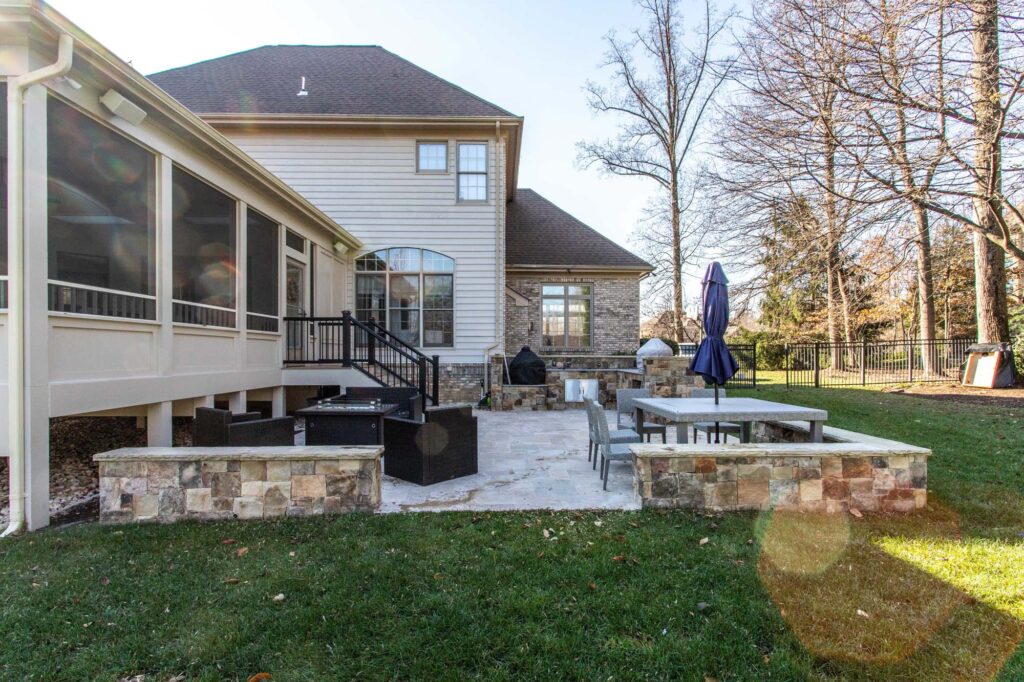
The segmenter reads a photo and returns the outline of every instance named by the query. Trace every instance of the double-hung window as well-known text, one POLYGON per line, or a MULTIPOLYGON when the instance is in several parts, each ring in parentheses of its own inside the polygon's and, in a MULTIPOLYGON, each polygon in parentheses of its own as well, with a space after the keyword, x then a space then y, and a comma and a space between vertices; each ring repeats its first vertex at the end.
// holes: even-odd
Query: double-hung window
POLYGON ((482 202, 487 200, 487 142, 459 142, 457 146, 457 197, 459 202, 482 202))
POLYGON ((372 319, 386 327, 391 333, 410 345, 420 347, 453 347, 454 340, 454 260, 442 254, 419 248, 400 247, 380 250, 361 256, 356 262, 356 317, 364 321, 372 319))
POLYGON ((592 344, 592 312, 593 308, 592 289, 591 285, 566 284, 560 285, 543 285, 542 294, 542 306, 543 346, 555 348, 589 348, 592 344))

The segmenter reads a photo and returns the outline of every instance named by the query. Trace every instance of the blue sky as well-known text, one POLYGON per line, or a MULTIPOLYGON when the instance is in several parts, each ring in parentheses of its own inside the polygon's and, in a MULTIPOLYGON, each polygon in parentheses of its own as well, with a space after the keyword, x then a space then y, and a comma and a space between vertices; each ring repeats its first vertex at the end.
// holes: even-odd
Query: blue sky
MULTIPOLYGON (((177 0, 170 4, 134 0, 52 0, 52 6, 145 74, 267 44, 378 44, 508 110, 526 117, 519 187, 531 187, 614 240, 625 246, 654 187, 639 179, 603 176, 596 170, 580 170, 575 163, 575 143, 581 139, 603 138, 615 133, 612 120, 594 118, 587 109, 582 87, 587 79, 603 81, 606 77, 599 67, 605 47, 603 37, 612 28, 624 31, 643 23, 642 16, 630 0, 562 2, 523 0, 501 2, 460 0, 289 0, 177 0)), ((700 23, 700 3, 684 0, 684 9, 694 9, 692 25, 700 23)), ((692 280, 687 288, 691 298, 699 296, 699 286, 692 280)))

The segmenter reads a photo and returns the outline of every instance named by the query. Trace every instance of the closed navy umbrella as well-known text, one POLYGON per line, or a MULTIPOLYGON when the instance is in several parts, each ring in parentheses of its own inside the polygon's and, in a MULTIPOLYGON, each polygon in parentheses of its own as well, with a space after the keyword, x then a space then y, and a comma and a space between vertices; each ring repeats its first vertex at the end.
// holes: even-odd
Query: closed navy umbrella
POLYGON ((708 266, 703 281, 703 307, 705 338, 701 342, 689 367, 691 371, 702 376, 706 383, 715 383, 715 404, 718 404, 718 387, 734 376, 738 370, 738 364, 725 343, 724 336, 729 320, 728 281, 719 262, 713 262, 708 266))

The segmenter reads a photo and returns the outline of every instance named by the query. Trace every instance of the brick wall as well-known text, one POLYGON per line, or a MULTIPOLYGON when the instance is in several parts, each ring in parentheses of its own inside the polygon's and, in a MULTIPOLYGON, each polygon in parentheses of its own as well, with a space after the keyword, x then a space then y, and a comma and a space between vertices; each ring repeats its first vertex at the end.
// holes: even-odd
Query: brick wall
POLYGON ((526 344, 539 353, 546 350, 542 343, 542 316, 541 287, 546 283, 575 283, 591 285, 593 294, 592 347, 585 349, 573 349, 573 352, 603 354, 636 353, 639 339, 639 280, 635 277, 571 277, 541 274, 525 276, 509 274, 505 284, 528 299, 527 305, 518 305, 508 296, 505 302, 505 347, 510 357, 526 344))
POLYGON ((475 405, 479 400, 483 392, 483 385, 485 374, 485 365, 481 363, 446 363, 439 366, 439 386, 440 400, 441 404, 462 403, 469 403, 475 405))

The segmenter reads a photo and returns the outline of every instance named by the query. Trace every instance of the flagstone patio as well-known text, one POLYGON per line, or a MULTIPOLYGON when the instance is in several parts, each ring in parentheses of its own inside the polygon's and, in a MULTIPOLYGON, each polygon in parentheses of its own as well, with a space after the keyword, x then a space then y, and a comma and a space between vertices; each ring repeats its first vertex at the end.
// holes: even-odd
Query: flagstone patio
MULTIPOLYGON (((545 412, 501 412, 479 411, 479 474, 424 487, 385 476, 383 480, 381 512, 470 510, 483 511, 534 509, 640 509, 640 500, 634 495, 632 467, 620 462, 612 463, 607 492, 603 490, 599 475, 587 460, 588 433, 585 410, 565 410, 545 412)), ((609 423, 615 425, 615 414, 609 413, 609 423)))

